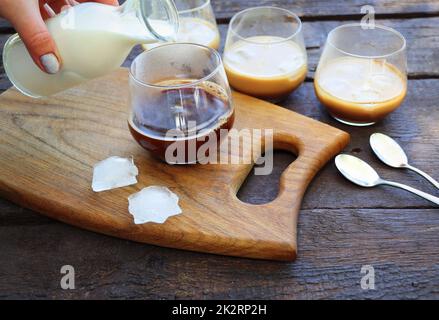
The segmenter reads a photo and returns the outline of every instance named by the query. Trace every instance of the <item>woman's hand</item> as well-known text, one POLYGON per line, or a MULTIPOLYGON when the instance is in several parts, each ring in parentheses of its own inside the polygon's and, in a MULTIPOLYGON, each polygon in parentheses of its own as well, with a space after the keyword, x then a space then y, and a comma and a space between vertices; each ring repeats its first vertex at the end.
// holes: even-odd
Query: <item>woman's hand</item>
POLYGON ((97 0, 93 1, 77 0, 0 0, 0 16, 10 21, 13 26, 20 36, 27 48, 32 58, 41 70, 50 74, 54 74, 59 71, 61 63, 61 59, 55 44, 43 20, 53 15, 70 6, 78 4, 80 2, 97 2, 107 4, 118 5, 118 0, 97 0))

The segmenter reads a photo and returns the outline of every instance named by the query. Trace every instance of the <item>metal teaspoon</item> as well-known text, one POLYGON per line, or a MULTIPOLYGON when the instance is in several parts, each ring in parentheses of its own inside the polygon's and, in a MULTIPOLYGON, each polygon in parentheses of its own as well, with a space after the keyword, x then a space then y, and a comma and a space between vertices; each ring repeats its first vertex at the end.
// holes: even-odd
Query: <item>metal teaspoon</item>
POLYGON ((408 164, 408 159, 404 151, 398 143, 393 139, 386 135, 379 133, 373 133, 370 138, 370 144, 374 152, 380 160, 389 166, 396 168, 403 168, 411 170, 417 173, 422 176, 426 179, 437 188, 439 189, 439 182, 438 182, 430 176, 424 172, 408 164))
POLYGON ((335 163, 338 170, 342 173, 345 178, 358 185, 364 187, 374 187, 380 185, 387 185, 403 189, 417 195, 438 205, 439 205, 439 198, 403 184, 398 183, 381 179, 375 170, 368 164, 359 158, 345 154, 336 156, 335 163))

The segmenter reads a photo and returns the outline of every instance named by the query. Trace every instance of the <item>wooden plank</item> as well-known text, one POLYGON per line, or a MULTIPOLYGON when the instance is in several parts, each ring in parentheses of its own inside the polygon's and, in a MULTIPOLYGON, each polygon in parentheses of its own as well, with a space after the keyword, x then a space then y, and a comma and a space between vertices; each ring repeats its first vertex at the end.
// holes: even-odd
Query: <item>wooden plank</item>
POLYGON ((439 2, 434 0, 420 1, 422 0, 374 0, 365 2, 361 0, 341 0, 337 1, 317 0, 277 0, 273 1, 265 0, 212 0, 212 2, 217 19, 229 19, 237 12, 243 9, 258 6, 277 6, 291 10, 300 16, 316 19, 325 17, 337 20, 343 19, 344 16, 350 18, 354 15, 361 16, 361 7, 367 4, 373 6, 377 15, 398 15, 408 17, 418 15, 439 14, 439 2))
MULTIPOLYGON (((316 0, 277 0, 273 1, 265 0, 212 0, 212 5, 217 19, 221 22, 226 22, 236 13, 244 9, 257 6, 277 6, 291 10, 305 20, 317 20, 328 19, 337 20, 360 19, 362 15, 361 12, 361 7, 367 4, 373 6, 377 17, 387 18, 398 17, 402 18, 409 17, 418 17, 435 16, 439 15, 439 3, 434 0, 421 1, 405 0, 375 0, 367 2, 359 0, 342 0, 338 1, 316 0)), ((13 26, 6 20, 0 17, 0 32, 10 32, 13 26)), ((125 1, 118 1, 122 3, 125 1)))
MULTIPOLYGON (((331 19, 338 20, 361 16, 361 7, 367 4, 373 6, 378 17, 383 16, 387 17, 392 15, 401 17, 430 16, 439 14, 439 3, 434 0, 428 0, 424 1, 418 0, 373 0, 366 2, 359 0, 342 0, 338 1, 316 0, 219 0, 212 0, 212 5, 217 19, 224 21, 229 19, 236 13, 244 9, 257 6, 276 6, 288 9, 294 12, 305 19, 331 19)), ((11 25, 4 19, 0 17, 0 29, 10 29, 11 25)), ((119 0, 120 4, 125 1, 119 0)))
POLYGON ((54 223, 56 222, 53 220, 38 214, 32 211, 16 205, 4 199, 0 199, 0 227, 4 227, 30 225, 40 225, 54 223))
MULTIPOLYGON (((417 80, 409 82, 408 96, 402 107, 383 122, 370 128, 355 128, 342 125, 331 119, 324 111, 315 97, 311 83, 305 83, 281 105, 285 107, 350 132, 352 136, 351 143, 347 150, 363 158, 371 163, 389 178, 406 183, 432 193, 436 191, 421 178, 413 173, 390 169, 381 164, 370 152, 368 145, 368 138, 371 133, 378 131, 386 133, 398 139, 406 150, 413 163, 433 175, 439 170, 439 151, 437 147, 439 143, 439 136, 438 127, 432 124, 439 122, 439 113, 430 110, 437 110, 437 102, 439 98, 439 84, 437 80, 417 80)), ((302 208, 337 207, 374 207, 378 206, 391 207, 424 207, 430 205, 423 200, 399 190, 381 187, 377 189, 367 190, 358 188, 345 181, 336 173, 335 168, 332 163, 318 174, 318 181, 312 182, 308 194, 319 196, 310 197, 305 196, 302 208), (340 184, 334 194, 339 195, 336 202, 324 189, 333 182, 334 178, 340 184), (353 193, 355 201, 341 197, 346 192, 352 193, 352 188, 357 191, 353 193), (387 195, 384 199, 380 195, 384 188, 387 195), (362 197, 364 192, 373 197, 362 197)), ((247 202, 262 202, 267 201, 276 195, 275 180, 270 182, 273 188, 264 188, 265 183, 259 183, 249 189, 254 191, 250 193, 241 192, 247 202)), ((289 160, 287 156, 286 160, 280 160, 279 166, 285 166, 289 160)))
MULTIPOLYGON (((435 48, 439 48, 439 16, 432 18, 406 19, 390 19, 378 20, 377 23, 385 25, 394 28, 399 31, 406 37, 408 48, 408 57, 409 77, 414 78, 435 78, 439 77, 439 51, 435 48)), ((335 27, 345 23, 355 22, 353 21, 347 21, 343 22, 337 21, 317 21, 315 22, 304 22, 304 35, 309 61, 309 77, 312 78, 322 51, 328 33, 335 27)), ((223 51, 228 25, 220 23, 219 28, 221 35, 221 46, 220 51, 223 51)), ((132 60, 141 50, 137 47, 127 60, 124 66, 128 66, 132 60)), ((5 42, 11 34, 0 34, 0 45, 2 50, 5 42)), ((7 89, 7 83, 3 76, 0 80, 0 89, 7 89)))
POLYGON ((325 299, 341 299, 439 299, 439 266, 436 258, 439 254, 439 217, 437 210, 387 209, 362 210, 304 210, 299 221, 299 259, 294 263, 281 263, 230 258, 161 248, 124 241, 84 231, 59 223, 41 226, 35 225, 0 227, 0 249, 2 256, 0 263, 0 299, 56 298, 99 299, 105 298, 122 299, 325 299), (61 277, 60 268, 67 263, 75 268, 77 289, 73 290, 62 290, 59 285, 61 277), (360 288, 361 270, 362 265, 371 265, 375 268, 376 290, 365 291, 360 288))
MULTIPOLYGON (((351 133, 352 137, 351 144, 347 150, 363 157, 387 173, 390 178, 416 185, 432 193, 437 191, 422 179, 411 173, 406 174, 400 171, 390 170, 379 162, 370 153, 368 142, 369 135, 377 131, 386 132, 398 138, 411 155, 414 162, 423 167, 432 174, 438 170, 438 166, 431 163, 439 163, 438 146, 439 133, 437 127, 431 124, 439 121, 439 116, 437 112, 432 114, 430 110, 437 110, 437 101, 439 97, 436 93, 439 86, 438 81, 409 81, 409 94, 402 108, 378 125, 370 128, 352 128, 337 123, 326 114, 315 97, 311 83, 305 84, 285 101, 281 105, 290 109, 338 127, 351 133), (424 151, 428 149, 428 155, 423 157, 424 151), (428 158, 432 153, 433 161, 428 158), (406 124, 411 121, 411 125, 406 124)), ((439 18, 395 20, 380 20, 378 23, 392 27, 403 33, 407 39, 409 74, 410 78, 435 78, 439 76, 439 57, 437 47, 439 47, 439 18)), ((310 75, 311 80, 328 32, 333 28, 345 22, 328 21, 304 22, 304 34, 308 52, 310 75)), ((329 205, 329 207, 350 205, 346 202, 331 201, 330 199, 305 197, 302 208, 313 208, 329 205)), ((322 188, 313 189, 317 185, 327 186, 335 173, 335 167, 331 163, 328 168, 320 172, 319 178, 326 179, 326 183, 315 181, 309 190, 309 194, 322 194, 322 188)), ((409 205, 407 201, 400 202, 400 199, 408 199, 401 194, 397 198, 393 198, 388 205, 381 201, 373 203, 366 203, 360 200, 360 207, 386 206, 409 205)), ((266 194, 267 199, 274 196, 275 190, 264 189, 262 183, 259 188, 253 189, 253 194, 266 194)), ((219 25, 222 36, 222 46, 223 51, 227 30, 227 25, 219 25)), ((413 206, 423 206, 424 201, 409 196, 413 206)), ((246 201, 260 203, 263 199, 254 199, 249 196, 246 201)), ((349 183, 343 181, 345 187, 343 193, 352 188, 349 183)), ((286 157, 280 165, 285 165, 286 157)), ((371 192, 377 196, 378 192, 371 192)))
MULTIPOLYGON (((439 52, 437 48, 439 47, 439 17, 435 18, 410 19, 402 20, 379 20, 377 23, 396 29, 403 34, 407 41, 408 75, 413 78, 426 78, 439 76, 439 52)), ((310 70, 314 72, 328 33, 334 28, 344 23, 329 21, 323 22, 312 22, 304 24, 304 32, 306 44, 310 49, 308 50, 310 70)))
MULTIPOLYGON (((418 166, 434 176, 439 168, 439 128, 434 124, 439 122, 439 113, 431 110, 437 110, 437 101, 439 101, 439 82, 435 80, 414 80, 409 82, 408 96, 402 107, 378 125, 367 128, 355 128, 342 125, 331 119, 322 108, 315 96, 312 83, 305 83, 285 101, 281 105, 292 110, 347 131, 352 135, 351 144, 346 150, 351 153, 359 156, 368 161, 388 178, 409 184, 434 194, 435 190, 420 177, 413 173, 390 169, 383 165, 371 153, 368 144, 368 139, 371 134, 378 131, 386 133, 398 139, 407 152, 413 164, 418 166)), ((309 192, 305 196, 302 208, 308 209, 312 208, 361 207, 371 208, 376 207, 430 207, 429 203, 415 196, 410 195, 403 191, 384 187, 368 190, 355 187, 341 177, 336 171, 334 165, 331 163, 318 174, 317 179, 310 186, 309 192), (328 192, 328 186, 332 184, 337 183, 333 194, 328 192), (342 197, 346 193, 351 194, 352 198, 342 197), (387 197, 381 197, 384 189, 387 197), (365 193, 369 197, 362 197, 365 193)), ((275 197, 277 193, 277 178, 271 178, 267 181, 248 180, 255 183, 240 191, 243 200, 252 203, 266 202, 275 197), (271 184, 270 188, 266 188, 266 184, 271 184)), ((275 164, 275 169, 279 170, 286 167, 293 157, 281 156, 275 164)), ((132 58, 141 52, 141 48, 136 48, 124 65, 128 66, 132 58)))
MULTIPOLYGON (((438 191, 422 178, 413 173, 390 168, 381 163, 372 153, 368 141, 370 135, 375 132, 385 133, 397 139, 405 150, 413 165, 420 167, 438 178, 439 166, 439 115, 437 101, 439 101, 439 80, 411 80, 408 86, 408 95, 402 106, 383 121, 371 127, 357 128, 340 124, 328 116, 315 96, 312 83, 305 83, 281 105, 300 113, 347 131, 351 134, 351 142, 346 151, 367 161, 372 165, 385 177, 392 180, 403 182, 436 195, 438 191)), ((304 198, 303 208, 350 208, 393 207, 397 208, 410 207, 428 207, 432 205, 419 198, 392 188, 382 188, 364 189, 353 185, 338 174, 332 162, 325 169, 321 171, 308 190, 309 197, 304 198)))
MULTIPOLYGON (((358 128, 345 126, 332 119, 325 111, 315 96, 312 83, 305 83, 284 102, 282 106, 344 130, 351 134, 351 141, 345 152, 358 156, 371 164, 386 178, 408 184, 432 194, 437 194, 437 190, 422 178, 415 174, 404 170, 391 169, 380 162, 373 154, 369 146, 368 139, 373 132, 383 132, 397 139, 407 153, 412 164, 421 168, 438 178, 439 166, 439 126, 439 115, 437 103, 439 99, 439 80, 410 80, 409 84, 408 95, 402 106, 382 122, 372 127, 358 128)), ((355 186, 343 178, 337 171, 332 161, 322 170, 311 184, 302 204, 302 209, 325 208, 371 208, 378 207, 382 208, 427 207, 433 208, 431 204, 424 200, 401 190, 384 187, 366 189, 355 186)), ((241 190, 240 195, 242 200, 252 203, 260 203, 271 199, 276 196, 276 178, 264 179, 256 177, 250 177, 245 190, 241 190)), ((294 158, 284 155, 280 155, 275 166, 276 170, 285 166, 294 158)))
MULTIPOLYGON (((355 189, 342 179, 334 179, 337 175, 333 166, 329 165, 321 172, 305 197, 299 223, 299 260, 293 264, 284 264, 219 257, 142 245, 98 235, 55 222, 1 200, 0 205, 0 250, 3 254, 0 260, 0 298, 256 298, 409 298, 439 299, 439 269, 434 257, 438 256, 437 209, 429 209, 423 201, 406 194, 393 195, 390 204, 383 190, 371 193, 358 206, 382 206, 396 209, 333 209, 339 200, 342 207, 348 208, 362 196, 364 189, 355 189), (78 290, 64 291, 59 288, 59 268, 65 264, 73 264, 78 272, 78 290), (377 271, 377 290, 364 292, 359 287, 360 275, 359 270, 362 264, 373 264, 377 271), (330 206, 326 209, 331 196, 336 196, 330 206), (353 195, 350 205, 345 195, 353 195), (406 206, 424 209, 399 209, 406 206), (328 185, 334 190, 328 194, 328 185)), ((373 163, 383 173, 434 193, 430 186, 417 176, 386 168, 376 161, 366 146, 368 135, 376 129, 389 133, 402 141, 414 163, 433 174, 438 171, 438 144, 437 123, 438 80, 410 81, 408 98, 403 108, 377 127, 356 129, 337 124, 340 128, 352 131, 352 140, 356 142, 346 149, 373 163)), ((413 34, 414 52, 409 52, 410 77, 415 78, 437 77, 437 18, 403 20, 394 27, 405 33, 399 26, 405 25, 408 32, 413 34), (424 51, 417 54, 419 47, 424 51)), ((303 20, 326 19, 351 20, 363 3, 344 0, 336 2, 298 0, 289 2, 286 6, 306 16, 303 20)), ((438 1, 377 1, 375 7, 380 17, 437 15, 438 1)), ((318 106, 310 84, 305 84, 282 105, 320 120, 335 124, 318 106)), ((308 33, 307 28, 326 31, 343 22, 327 22, 305 23, 305 35, 310 56, 311 67, 316 64, 325 35, 320 39, 313 31, 308 33)), ((265 5, 267 1, 235 1, 213 0, 219 18, 224 21, 244 6, 265 5)), ((249 189, 250 185, 240 193, 248 201, 267 201, 277 190, 264 188, 249 189)), ((276 159, 279 172, 293 157, 283 154, 276 159)), ((0 91, 10 86, 1 71, 0 91)), ((0 20, 0 29, 7 32, 8 24, 0 20)), ((276 1, 282 7, 289 1, 276 1)))
POLYGON ((0 192, 2 196, 54 218, 83 228, 131 240, 176 248, 229 255, 280 260, 295 259, 296 223, 301 201, 307 186, 317 172, 348 143, 349 137, 346 133, 282 108, 245 95, 234 93, 235 113, 227 129, 231 126, 238 130, 274 129, 273 143, 288 149, 301 151, 299 158, 283 172, 281 191, 273 203, 260 206, 249 206, 236 199, 235 193, 252 167, 252 163, 241 161, 261 149, 254 139, 252 150, 244 151, 244 155, 237 150, 226 151, 226 157, 242 157, 238 164, 215 164, 192 166, 170 166, 154 158, 134 142, 127 129, 128 71, 121 68, 105 77, 50 98, 41 100, 28 98, 14 90, 9 90, 0 97, 1 141, 0 192), (169 219, 168 223, 135 225, 127 209, 127 197, 150 185, 168 186, 178 195, 183 213, 169 219), (115 155, 134 157, 140 172, 137 185, 100 194, 95 193, 89 188, 95 162, 115 155))
MULTIPOLYGON (((397 20, 392 19, 378 20, 377 23, 391 27, 399 31, 406 37, 407 43, 408 65, 408 73, 410 78, 435 78, 439 77, 439 48, 439 17, 435 18, 428 18, 397 20)), ((304 36, 307 49, 309 64, 309 78, 312 78, 316 68, 326 40, 327 34, 334 28, 342 24, 349 23, 355 21, 338 22, 340 21, 318 21, 314 22, 304 22, 304 36)), ((226 38, 228 25, 223 24, 219 25, 222 41, 220 50, 223 51, 226 38)))

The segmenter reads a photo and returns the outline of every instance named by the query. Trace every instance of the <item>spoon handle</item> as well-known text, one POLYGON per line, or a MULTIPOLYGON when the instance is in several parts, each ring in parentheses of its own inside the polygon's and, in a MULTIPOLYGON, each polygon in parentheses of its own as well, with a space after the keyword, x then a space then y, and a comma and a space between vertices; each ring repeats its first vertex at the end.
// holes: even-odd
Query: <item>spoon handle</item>
POLYGON ((422 176, 426 179, 437 188, 439 189, 439 182, 432 178, 431 176, 417 168, 410 165, 406 165, 405 168, 406 168, 413 171, 422 176))
POLYGON ((403 189, 410 192, 415 194, 438 205, 439 205, 439 198, 419 190, 403 184, 390 181, 382 180, 381 179, 380 184, 383 184, 403 189))

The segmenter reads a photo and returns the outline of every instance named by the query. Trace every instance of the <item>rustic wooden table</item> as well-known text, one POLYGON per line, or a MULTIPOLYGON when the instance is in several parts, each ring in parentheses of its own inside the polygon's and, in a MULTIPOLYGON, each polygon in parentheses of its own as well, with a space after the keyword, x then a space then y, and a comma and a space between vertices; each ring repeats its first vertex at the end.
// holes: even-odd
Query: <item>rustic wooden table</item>
MULTIPOLYGON (((403 191, 391 188, 361 189, 344 180, 331 162, 316 177, 305 196, 299 221, 299 256, 294 264, 233 258, 175 250, 134 243, 84 231, 49 219, 0 199, 0 298, 65 298, 216 299, 230 299, 413 298, 431 299, 439 297, 439 210, 427 202, 403 191), (67 264, 75 267, 77 289, 64 291, 60 287, 60 268, 67 264), (360 284, 362 265, 372 265, 375 270, 375 290, 362 290, 360 284)), ((322 109, 313 92, 312 77, 327 34, 334 26, 361 19, 360 10, 363 0, 302 0, 266 1, 218 0, 213 3, 224 41, 228 22, 234 13, 244 8, 259 5, 278 5, 292 10, 302 16, 310 63, 309 77, 306 82, 284 102, 282 106, 348 131, 352 140, 346 151, 370 162, 383 176, 417 187, 433 194, 438 192, 424 180, 415 174, 387 168, 372 155, 368 142, 370 134, 377 131, 386 133, 397 139, 406 150, 413 164, 438 177, 439 157, 439 0, 372 1, 379 23, 395 28, 406 36, 408 44, 409 82, 408 96, 402 107, 382 122, 372 127, 364 128, 347 127, 332 120, 322 109)), ((250 177, 239 193, 240 199, 253 203, 265 202, 276 197, 278 180, 283 169, 295 158, 289 154, 276 152, 274 173, 269 177, 250 177)), ((6 21, 0 19, 1 45, 14 31, 6 21)), ((10 86, 2 67, 0 73, 0 90, 4 91, 10 86)), ((138 52, 138 48, 128 59, 127 64, 138 52)))

